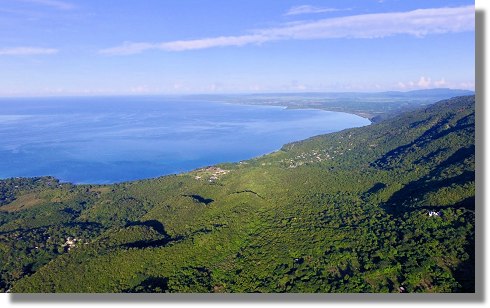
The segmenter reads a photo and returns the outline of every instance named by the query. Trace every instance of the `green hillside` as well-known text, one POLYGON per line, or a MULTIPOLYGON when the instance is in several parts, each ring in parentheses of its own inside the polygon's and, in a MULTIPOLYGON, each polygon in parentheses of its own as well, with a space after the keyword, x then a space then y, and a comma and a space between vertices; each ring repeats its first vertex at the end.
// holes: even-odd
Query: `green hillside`
POLYGON ((365 127, 346 130, 285 145, 280 151, 240 163, 223 164, 186 173, 141 181, 111 185, 74 185, 59 183, 55 178, 11 179, 0 181, 0 289, 15 292, 401 292, 475 292, 475 96, 465 96, 451 99, 365 127))

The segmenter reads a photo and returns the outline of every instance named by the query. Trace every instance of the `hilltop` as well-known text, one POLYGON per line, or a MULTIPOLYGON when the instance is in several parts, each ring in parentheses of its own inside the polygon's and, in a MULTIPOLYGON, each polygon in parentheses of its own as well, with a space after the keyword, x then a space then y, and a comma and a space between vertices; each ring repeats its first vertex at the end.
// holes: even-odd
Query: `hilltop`
POLYGON ((396 115, 372 125, 319 136, 285 145, 278 152, 238 163, 222 164, 177 175, 113 185, 73 185, 48 177, 27 179, 19 178, 0 181, 0 229, 1 289, 16 292, 474 292, 475 262, 475 96, 461 96, 396 115))

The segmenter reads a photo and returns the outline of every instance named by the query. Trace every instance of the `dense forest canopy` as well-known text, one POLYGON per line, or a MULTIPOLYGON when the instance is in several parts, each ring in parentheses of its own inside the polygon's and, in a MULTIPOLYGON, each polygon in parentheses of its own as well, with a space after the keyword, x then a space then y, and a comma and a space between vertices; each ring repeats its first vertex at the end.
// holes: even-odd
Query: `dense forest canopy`
POLYGON ((475 292, 475 96, 462 96, 404 113, 368 126, 315 137, 286 145, 277 152, 247 161, 222 164, 182 174, 113 185, 71 185, 50 177, 5 179, 0 181, 0 290, 12 292, 475 292))

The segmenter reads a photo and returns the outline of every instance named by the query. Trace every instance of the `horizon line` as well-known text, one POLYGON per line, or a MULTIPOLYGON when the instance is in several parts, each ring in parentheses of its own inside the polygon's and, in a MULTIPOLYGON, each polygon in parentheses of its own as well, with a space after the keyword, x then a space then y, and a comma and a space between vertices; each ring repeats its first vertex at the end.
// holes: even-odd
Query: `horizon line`
POLYGON ((286 91, 274 91, 252 92, 229 92, 215 93, 207 92, 185 93, 138 93, 110 93, 88 94, 63 94, 27 95, 8 95, 10 96, 0 95, 0 99, 25 98, 78 98, 101 97, 155 97, 162 96, 175 97, 198 96, 207 96, 248 95, 269 95, 273 94, 284 95, 319 94, 365 94, 388 93, 403 93, 418 92, 438 90, 459 91, 463 91, 476 93, 475 89, 471 90, 458 88, 428 88, 426 89, 398 90, 368 91, 304 91, 300 92, 286 91))

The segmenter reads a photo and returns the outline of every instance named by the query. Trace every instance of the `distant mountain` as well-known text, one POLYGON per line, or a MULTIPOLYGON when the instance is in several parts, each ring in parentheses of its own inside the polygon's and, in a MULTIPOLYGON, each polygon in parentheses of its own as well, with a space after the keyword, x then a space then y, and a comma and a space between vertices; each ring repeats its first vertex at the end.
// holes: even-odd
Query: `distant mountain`
POLYGON ((433 89, 415 90, 405 92, 397 91, 381 92, 384 94, 390 96, 416 97, 443 97, 448 98, 452 97, 461 96, 474 95, 474 92, 475 91, 444 88, 437 88, 433 89))
POLYGON ((475 96, 461 96, 422 107, 366 127, 350 129, 285 145, 280 151, 240 163, 221 164, 183 174, 114 185, 80 185, 62 184, 52 178, 12 179, 0 181, 0 249, 1 289, 16 292, 392 292, 475 292, 475 96))
MULTIPOLYGON (((473 95, 474 91, 458 89, 442 88, 434 88, 430 89, 426 89, 405 91, 392 91, 370 92, 283 92, 263 93, 241 94, 236 94, 236 96, 286 96, 309 97, 344 97, 381 96, 389 95, 390 96, 402 96, 406 97, 421 96, 438 96, 453 97, 458 96, 473 95)), ((221 95, 202 95, 207 98, 212 97, 220 97, 221 95)), ((229 97, 234 95, 222 95, 229 97)))
POLYGON ((230 99, 238 97, 261 97, 259 98, 268 97, 306 97, 304 98, 313 97, 333 98, 374 97, 390 96, 401 97, 428 97, 441 96, 448 98, 459 96, 474 95, 474 91, 457 89, 443 88, 435 88, 431 89, 427 89, 406 91, 395 91, 373 92, 273 92, 233 94, 208 94, 192 95, 178 96, 181 98, 188 98, 210 100, 215 100, 230 99))

